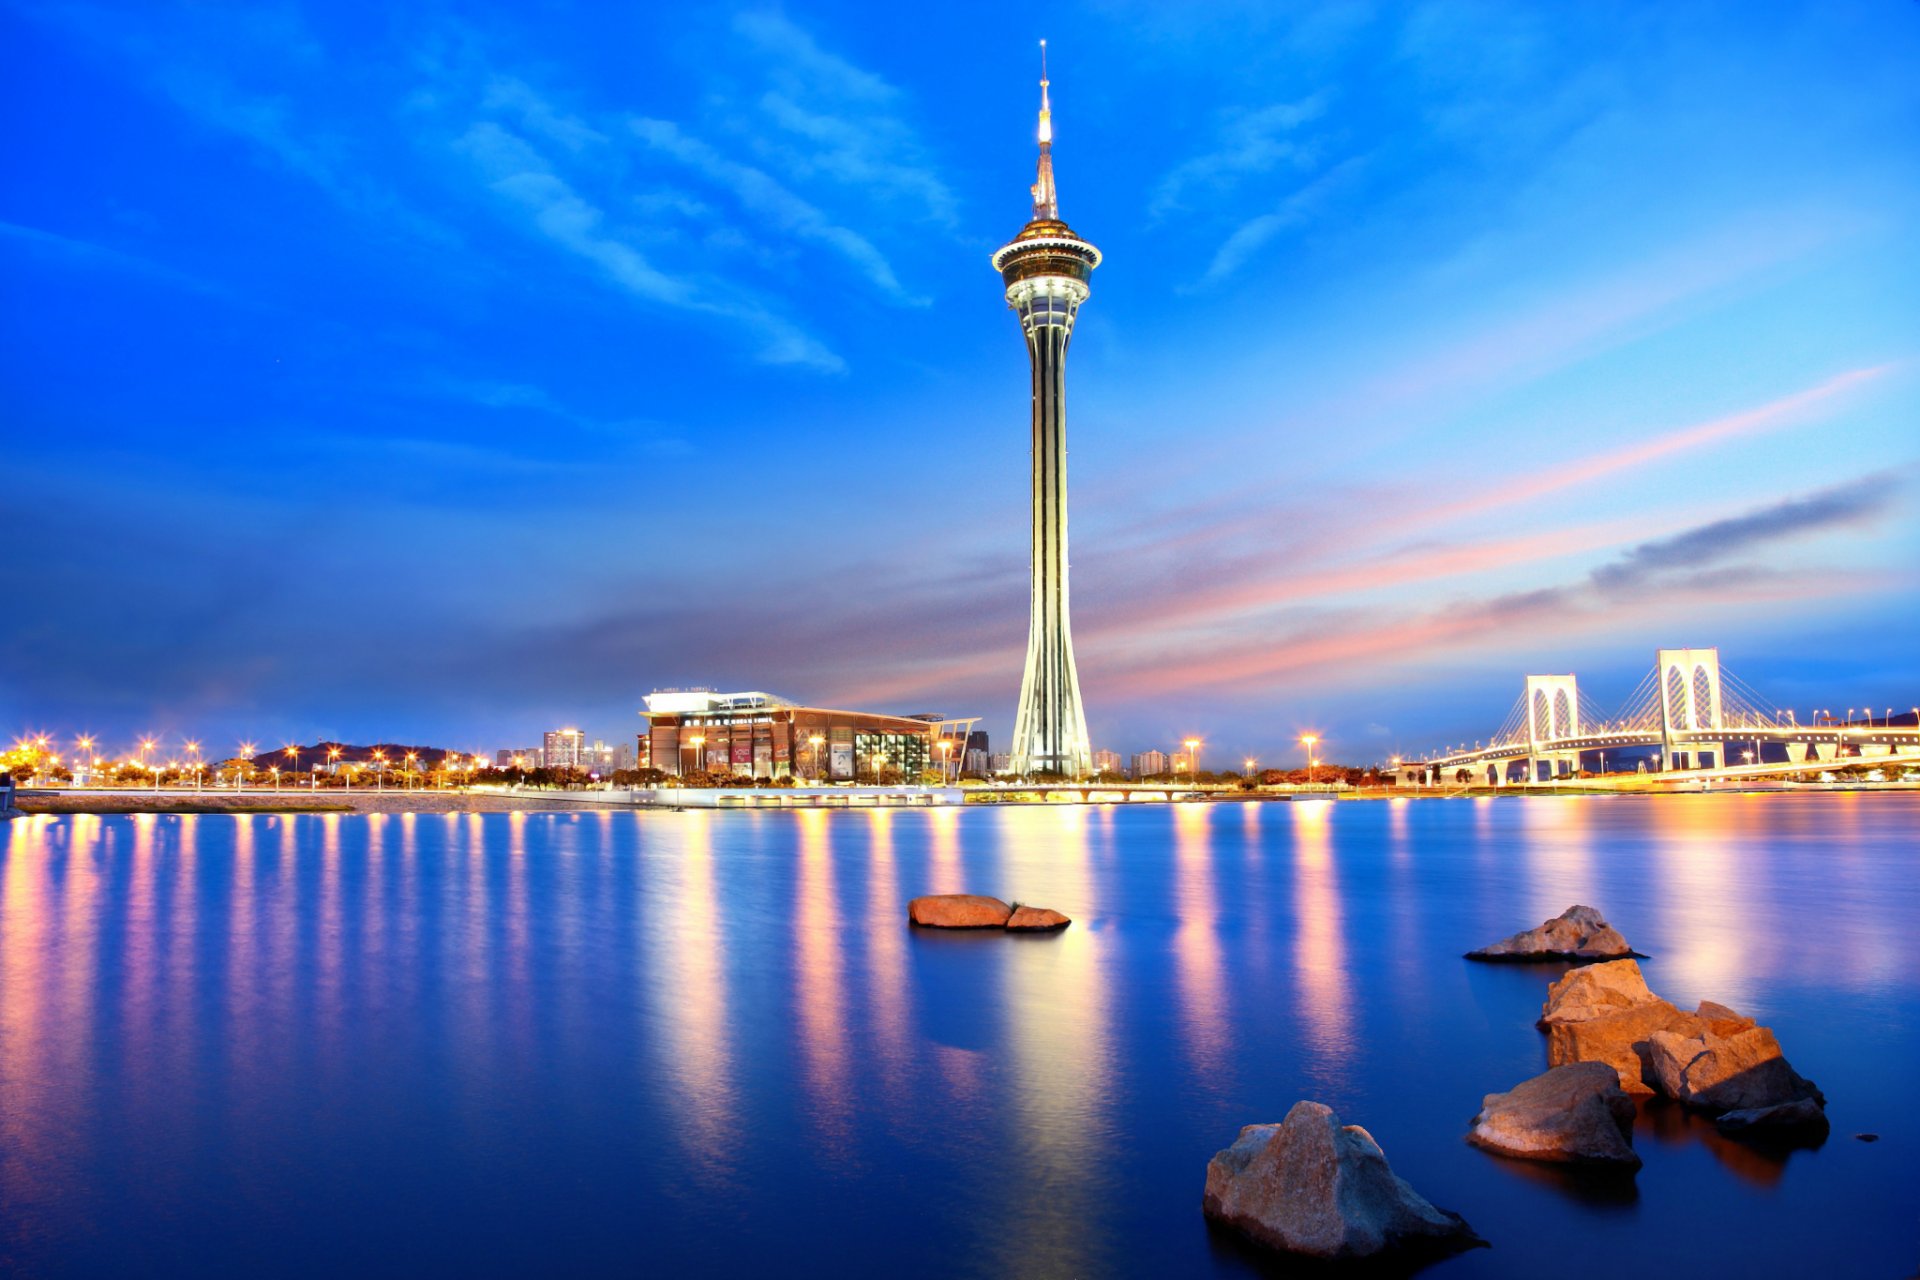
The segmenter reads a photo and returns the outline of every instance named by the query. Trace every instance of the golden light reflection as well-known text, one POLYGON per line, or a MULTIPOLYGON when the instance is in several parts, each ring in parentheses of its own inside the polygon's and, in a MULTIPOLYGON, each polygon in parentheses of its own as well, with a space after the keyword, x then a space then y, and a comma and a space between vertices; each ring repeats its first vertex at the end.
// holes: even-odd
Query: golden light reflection
POLYGON ((929 826, 930 855, 929 860, 929 893, 954 893, 967 892, 960 848, 960 821, 962 810, 959 806, 935 808, 926 812, 925 816, 929 826))
POLYGON ((829 1139, 829 1158, 843 1152, 850 1135, 853 1101, 850 1074, 851 1052, 848 1033, 843 918, 834 888, 834 859, 831 838, 833 814, 808 808, 793 815, 799 826, 795 975, 801 1057, 811 1116, 829 1139))
POLYGON ((689 809, 658 828, 661 848, 648 865, 678 877, 677 891, 669 890, 654 899, 673 904, 672 923, 647 930, 652 952, 647 976, 649 1012, 660 1033, 658 1066, 669 1082, 675 1104, 669 1107, 695 1178, 708 1184, 724 1178, 728 1167, 724 1153, 740 1136, 734 1132, 736 1093, 728 1025, 729 994, 725 971, 727 938, 720 921, 712 845, 711 814, 689 809))
POLYGON ((1605 915, 1603 886, 1596 883, 1593 846, 1595 809, 1607 800, 1577 797, 1530 797, 1518 806, 1515 820, 1523 834, 1518 843, 1520 871, 1527 881, 1514 929, 1527 928, 1556 916, 1574 904, 1598 905, 1605 915))
POLYGON ((1179 1020, 1185 1045, 1197 1077, 1204 1082, 1220 1082, 1226 1063, 1229 1017, 1224 986, 1211 832, 1214 804, 1179 804, 1173 807, 1175 880, 1174 893, 1178 925, 1174 939, 1176 979, 1179 991, 1179 1020))
POLYGON ((1322 1083, 1346 1080, 1355 1048, 1340 891, 1332 846, 1331 824, 1337 808, 1334 800, 1296 801, 1287 807, 1294 824, 1294 866, 1295 968, 1301 1020, 1309 1053, 1307 1071, 1322 1083))
POLYGON ((1023 812, 1044 839, 1044 881, 1035 888, 1076 920, 1059 935, 1004 938, 1001 1001, 1007 1013, 1013 1094, 1019 1118, 1008 1155, 1050 1192, 1042 1202, 1022 1198, 998 1218, 1007 1228, 995 1238, 1003 1263, 996 1269, 1011 1274, 1071 1274, 1087 1255, 1084 1244, 1089 1225, 1100 1222, 1104 1209, 1084 1172, 1112 1140, 1104 1130, 1112 1078, 1111 1001, 1101 964, 1103 935, 1094 925, 1096 898, 1091 832, 1095 811, 1084 805, 1023 812))
POLYGON ((874 1012, 875 1055, 880 1067, 881 1090, 890 1107, 910 1111, 912 1104, 914 1037, 912 1032, 906 930, 899 919, 900 897, 898 867, 894 847, 895 810, 875 809, 863 813, 869 832, 868 911, 864 929, 867 941, 868 988, 874 1012))

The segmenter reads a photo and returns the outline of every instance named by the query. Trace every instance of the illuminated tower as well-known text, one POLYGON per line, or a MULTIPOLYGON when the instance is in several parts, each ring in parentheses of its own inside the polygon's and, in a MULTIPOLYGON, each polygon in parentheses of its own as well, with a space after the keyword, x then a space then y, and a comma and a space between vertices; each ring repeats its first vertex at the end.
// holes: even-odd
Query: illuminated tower
POLYGON ((1011 753, 1015 773, 1050 771, 1076 777, 1091 773, 1091 752, 1073 652, 1069 614, 1064 364, 1075 316, 1090 292, 1088 281, 1102 254, 1060 220, 1051 162, 1052 132, 1043 40, 1037 181, 1032 188, 1033 217, 1015 238, 992 256, 992 265, 1002 274, 1007 302, 1020 318, 1032 365, 1031 608, 1029 643, 1011 753))

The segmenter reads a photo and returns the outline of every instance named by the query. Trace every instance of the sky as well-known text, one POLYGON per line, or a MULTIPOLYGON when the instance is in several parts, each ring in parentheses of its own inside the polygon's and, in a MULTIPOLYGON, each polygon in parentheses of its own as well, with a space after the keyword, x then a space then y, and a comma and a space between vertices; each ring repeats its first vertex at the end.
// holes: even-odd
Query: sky
POLYGON ((191 4, 142 3, 0 3, 0 89, 9 173, 0 194, 0 502, 10 553, 0 605, 0 730, 291 741, 396 739, 491 752, 567 724, 612 741, 636 730, 643 695, 670 686, 765 690, 819 706, 980 716, 1000 747, 1010 734, 1027 628, 1028 359, 988 256, 1031 216, 1038 39, 1048 39, 1061 216, 1104 251, 1068 360, 1073 621, 1093 745, 1125 754, 1201 735, 1212 761, 1288 762, 1315 731, 1323 759, 1369 762, 1491 735, 1533 672, 1573 672, 1599 707, 1622 705, 1663 646, 1719 646, 1727 668, 1783 708, 1920 702, 1920 6, 1905 0, 1795 4, 979 4, 901 11, 898 6, 191 4))

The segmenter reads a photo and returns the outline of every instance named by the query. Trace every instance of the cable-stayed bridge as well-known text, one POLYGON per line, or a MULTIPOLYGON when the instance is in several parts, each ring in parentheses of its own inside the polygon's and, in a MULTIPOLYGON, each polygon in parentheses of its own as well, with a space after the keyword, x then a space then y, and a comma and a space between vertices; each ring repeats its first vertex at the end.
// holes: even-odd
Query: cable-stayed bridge
POLYGON ((1619 712, 1608 716, 1581 692, 1575 674, 1526 676, 1524 689, 1501 727, 1487 742, 1436 751, 1423 760, 1398 763, 1403 782, 1418 784, 1524 785, 1551 782, 1580 772, 1582 755, 1598 756, 1599 772, 1607 772, 1606 753, 1615 752, 1616 769, 1628 756, 1637 759, 1633 770, 1720 776, 1821 770, 1833 762, 1882 759, 1891 764, 1920 761, 1920 708, 1897 717, 1862 709, 1862 720, 1816 712, 1812 725, 1799 723, 1796 712, 1779 709, 1721 665, 1718 648, 1658 649, 1654 665, 1619 712))

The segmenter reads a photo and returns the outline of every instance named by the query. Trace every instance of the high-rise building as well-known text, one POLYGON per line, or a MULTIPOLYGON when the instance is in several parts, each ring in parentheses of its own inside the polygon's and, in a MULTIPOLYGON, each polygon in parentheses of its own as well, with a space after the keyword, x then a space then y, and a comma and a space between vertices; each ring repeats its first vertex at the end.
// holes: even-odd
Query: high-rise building
POLYGON ((1166 754, 1156 749, 1132 755, 1130 772, 1132 777, 1136 780, 1167 774, 1170 769, 1170 761, 1166 754))
POLYGON ((1031 362, 1031 589, 1029 642, 1012 744, 1012 771, 1021 774, 1045 771, 1076 777, 1091 772, 1092 760, 1072 646, 1069 614, 1064 363, 1078 307, 1088 298, 1091 271, 1101 263, 1101 253, 1060 219, 1051 160, 1052 126, 1043 41, 1037 182, 1032 186, 1032 218, 1016 237, 992 256, 992 264, 1002 277, 1007 303, 1018 314, 1031 362))
POLYGON ((587 766, 587 752, 584 733, 577 729, 568 728, 546 732, 543 737, 542 764, 549 768, 576 768, 587 766))
POLYGON ((1118 753, 1110 750, 1100 750, 1094 752, 1092 756, 1093 772, 1098 775, 1109 776, 1119 776, 1122 771, 1122 759, 1118 753))

